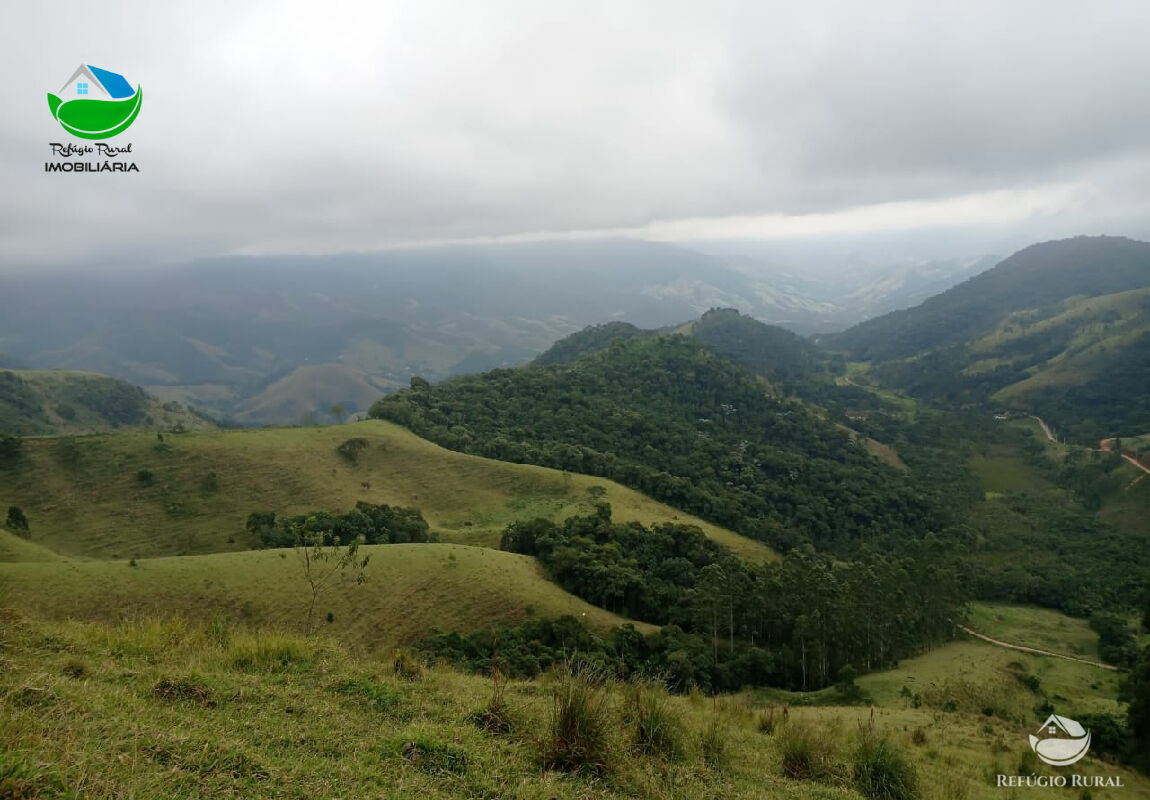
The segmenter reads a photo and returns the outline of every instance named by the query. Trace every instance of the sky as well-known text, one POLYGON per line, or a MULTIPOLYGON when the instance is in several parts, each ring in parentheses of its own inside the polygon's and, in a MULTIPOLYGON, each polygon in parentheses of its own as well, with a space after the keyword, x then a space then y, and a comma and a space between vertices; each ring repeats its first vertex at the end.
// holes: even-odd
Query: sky
POLYGON ((0 48, 5 66, 0 123, 0 271, 151 265, 221 254, 330 253, 449 242, 624 236, 662 240, 793 237, 1007 225, 1057 234, 1138 233, 1150 213, 1150 5, 1144 1, 903 2, 507 2, 153 2, 7 2, 0 7, 0 48), (53 119, 46 101, 82 62, 120 73, 145 93, 139 118, 113 145, 131 144, 138 174, 44 173, 50 141, 73 141, 53 119))

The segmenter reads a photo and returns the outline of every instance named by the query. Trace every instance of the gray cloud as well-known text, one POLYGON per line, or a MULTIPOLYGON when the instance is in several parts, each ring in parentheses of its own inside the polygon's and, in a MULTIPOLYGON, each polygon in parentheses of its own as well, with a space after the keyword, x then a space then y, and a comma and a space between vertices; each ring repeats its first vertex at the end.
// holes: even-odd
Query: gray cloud
POLYGON ((0 269, 74 263, 152 263, 223 252, 318 252, 373 248, 405 242, 590 230, 673 231, 677 222, 755 215, 831 214, 874 203, 959 202, 959 196, 1011 191, 1028 198, 1047 190, 1069 232, 1102 217, 1134 217, 1149 210, 1144 180, 1150 173, 1150 109, 1142 96, 1150 70, 1150 8, 1143 2, 788 3, 374 2, 334 4, 254 2, 166 4, 112 0, 102 5, 18 3, 6 6, 0 40, 8 67, 0 134, 0 269), (47 112, 45 98, 82 60, 121 72, 144 87, 144 110, 123 141, 133 141, 139 175, 46 175, 47 143, 64 137, 47 112))

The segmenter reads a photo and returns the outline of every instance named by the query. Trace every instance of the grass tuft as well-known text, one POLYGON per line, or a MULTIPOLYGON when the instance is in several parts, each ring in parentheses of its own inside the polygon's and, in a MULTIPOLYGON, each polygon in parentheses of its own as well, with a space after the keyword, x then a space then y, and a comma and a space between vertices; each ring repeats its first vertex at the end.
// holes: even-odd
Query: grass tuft
POLYGON ((634 750, 645 755, 659 757, 669 761, 678 760, 683 754, 683 740, 682 725, 677 715, 672 711, 666 690, 662 685, 648 681, 637 681, 627 688, 627 709, 632 730, 634 750))
POLYGON ((879 800, 913 800, 918 797, 917 778, 913 765, 890 739, 868 727, 862 730, 851 760, 852 776, 856 789, 865 796, 879 800))
POLYGON ((834 746, 833 741, 824 730, 801 722, 792 722, 781 727, 778 739, 784 777, 799 780, 824 780, 834 775, 834 746))
POLYGON ((556 685, 548 732, 543 747, 543 760, 545 768, 571 772, 605 773, 609 770, 611 749, 609 733, 611 727, 607 686, 585 670, 560 676, 556 685))

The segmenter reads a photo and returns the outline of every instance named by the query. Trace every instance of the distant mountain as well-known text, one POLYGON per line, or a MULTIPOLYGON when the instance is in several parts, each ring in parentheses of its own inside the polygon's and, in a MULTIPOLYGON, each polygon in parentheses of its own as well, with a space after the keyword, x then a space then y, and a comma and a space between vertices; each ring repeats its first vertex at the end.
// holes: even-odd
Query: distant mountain
POLYGON ((1145 388, 1150 385, 1150 243, 1115 237, 1078 238, 1035 245, 1020 251, 993 268, 917 306, 880 317, 833 336, 820 337, 820 344, 841 351, 852 360, 873 362, 875 375, 917 395, 957 403, 987 402, 1037 413, 1065 434, 1088 444, 1103 436, 1136 434, 1150 430, 1150 400, 1145 388))
POLYGON ((122 428, 142 428, 162 430, 177 428, 188 430, 216 427, 212 422, 174 402, 164 403, 135 386, 104 376, 80 372, 0 370, 0 432, 30 435, 61 433, 87 433, 122 428))
POLYGON ((143 386, 149 391, 246 424, 298 421, 301 412, 325 415, 334 389, 345 385, 350 392, 338 402, 363 408, 363 386, 402 387, 415 375, 434 380, 526 362, 568 334, 593 324, 626 323, 647 329, 676 325, 716 307, 729 307, 766 322, 784 324, 801 333, 832 329, 857 321, 863 308, 880 307, 914 284, 909 270, 893 278, 871 271, 856 280, 829 282, 804 278, 800 268, 774 272, 741 258, 705 254, 681 247, 642 241, 595 241, 437 248, 353 255, 293 257, 228 257, 135 273, 0 276, 0 357, 17 366, 99 372, 143 386), (294 378, 275 387, 276 401, 260 396, 293 372, 294 378), (352 381, 323 382, 331 374, 362 376, 352 381), (843 300, 844 291, 870 294, 843 300))

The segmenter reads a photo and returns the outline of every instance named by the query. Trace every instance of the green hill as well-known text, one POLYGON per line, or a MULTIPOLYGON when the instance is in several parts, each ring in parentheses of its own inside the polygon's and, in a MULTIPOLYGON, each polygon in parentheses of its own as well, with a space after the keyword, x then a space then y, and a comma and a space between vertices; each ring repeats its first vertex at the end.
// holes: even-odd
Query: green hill
POLYGON ((978 403, 1022 410, 1042 416, 1059 434, 1092 446, 1103 436, 1139 434, 1150 428, 1150 403, 1144 387, 1150 384, 1150 244, 1112 237, 1080 238, 1032 246, 1001 262, 998 266, 913 308, 887 315, 821 341, 827 346, 843 351, 852 359, 873 362, 871 375, 887 385, 900 387, 916 396, 955 405, 978 403))
POLYGON ((211 429, 214 424, 177 403, 163 403, 140 388, 116 379, 90 373, 58 370, 0 370, 0 431, 29 435, 61 433, 83 433, 124 428, 174 429, 211 429))
POLYGON ((848 550, 864 537, 915 537, 926 531, 932 511, 904 474, 876 460, 846 431, 798 401, 770 395, 755 374, 688 337, 674 334, 611 340, 607 347, 562 364, 537 365, 460 377, 435 385, 413 379, 412 388, 385 397, 372 406, 371 415, 397 422, 448 448, 520 463, 532 463, 612 478, 671 505, 784 549, 805 540, 820 546, 848 550))
POLYGON ((255 511, 295 514, 316 511, 348 511, 360 500, 419 508, 441 539, 496 547, 501 530, 512 521, 540 516, 555 519, 589 511, 600 499, 612 504, 616 520, 654 523, 675 520, 699 525, 714 540, 755 561, 774 557, 768 547, 678 511, 610 481, 524 465, 514 465, 448 451, 386 421, 367 421, 341 426, 166 434, 161 442, 154 433, 126 432, 72 438, 24 440, 18 465, 0 474, 0 506, 19 505, 29 518, 32 540, 62 554, 98 558, 123 558, 245 550, 257 544, 244 528, 248 515, 255 511), (336 451, 348 439, 363 439, 365 443, 353 462, 336 451))
MULTIPOLYGON (((316 613, 321 620, 330 610, 333 618, 323 629, 351 646, 373 649, 419 641, 434 628, 464 632, 532 617, 577 616, 598 629, 618 625, 626 620, 580 600, 551 582, 533 558, 485 548, 451 544, 396 544, 363 547, 371 557, 362 586, 350 574, 322 595, 316 613)), ((0 578, 9 605, 33 616, 52 619, 91 619, 111 622, 177 616, 201 621, 219 617, 248 624, 304 632, 309 593, 296 553, 284 549, 198 556, 139 559, 133 567, 127 561, 46 560, 29 551, 15 553, 26 561, 0 563, 0 578)))

